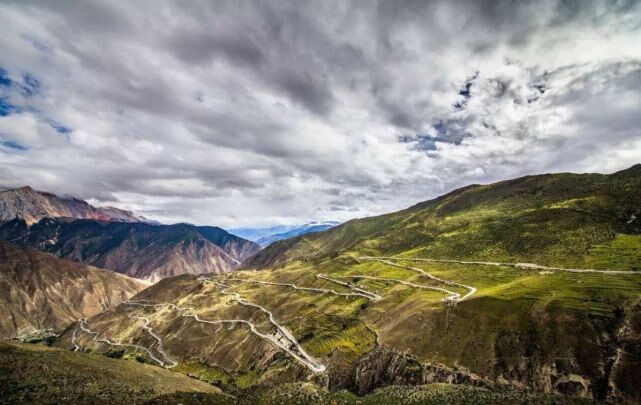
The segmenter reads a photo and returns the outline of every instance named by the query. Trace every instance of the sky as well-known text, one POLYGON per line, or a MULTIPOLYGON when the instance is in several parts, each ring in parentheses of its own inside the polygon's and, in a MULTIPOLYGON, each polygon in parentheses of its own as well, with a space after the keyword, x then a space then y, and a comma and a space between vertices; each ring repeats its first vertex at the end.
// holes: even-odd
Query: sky
POLYGON ((0 6, 0 185, 7 188, 29 185, 37 189, 89 200, 93 204, 130 209, 162 222, 189 222, 227 227, 262 226, 332 220, 340 221, 399 210, 462 186, 548 172, 613 172, 641 162, 641 1, 373 1, 63 1, 1 1, 0 6))

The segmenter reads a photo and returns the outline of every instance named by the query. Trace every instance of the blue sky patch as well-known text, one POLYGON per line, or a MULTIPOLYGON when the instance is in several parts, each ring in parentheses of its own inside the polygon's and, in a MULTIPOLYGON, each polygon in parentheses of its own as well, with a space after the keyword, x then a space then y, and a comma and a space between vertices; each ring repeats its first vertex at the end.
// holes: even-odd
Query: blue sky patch
POLYGON ((48 120, 49 125, 59 133, 64 135, 68 135, 69 134, 73 131, 72 129, 52 120, 48 120))
POLYGON ((21 112, 21 108, 18 106, 14 105, 9 102, 7 97, 0 97, 0 117, 7 116, 13 113, 20 112, 21 112))
POLYGON ((409 136, 407 135, 399 137, 399 142, 404 143, 413 143, 412 149, 417 150, 427 151, 436 150, 436 142, 447 143, 453 143, 449 140, 438 136, 422 135, 409 136))
POLYGON ((34 95, 39 93, 41 86, 41 82, 36 77, 29 73, 27 73, 22 76, 23 80, 23 84, 21 86, 22 92, 26 97, 30 97, 34 95))
POLYGON ((2 68, 0 68, 0 86, 8 87, 11 86, 12 82, 10 78, 8 76, 8 72, 2 68))
POLYGON ((28 42, 36 49, 41 52, 48 54, 53 54, 53 48, 42 41, 39 40, 29 35, 24 34, 20 36, 28 42))
POLYGON ((29 149, 29 148, 16 142, 8 140, 6 141, 0 140, 0 145, 16 150, 25 151, 29 149))

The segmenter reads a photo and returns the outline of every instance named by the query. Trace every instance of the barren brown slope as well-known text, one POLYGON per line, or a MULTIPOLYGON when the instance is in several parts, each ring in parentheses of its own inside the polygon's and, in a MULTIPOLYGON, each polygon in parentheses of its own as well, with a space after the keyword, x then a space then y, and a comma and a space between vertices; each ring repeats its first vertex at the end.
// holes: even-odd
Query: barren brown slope
POLYGON ((112 272, 57 258, 53 255, 21 248, 5 242, 0 242, 0 308, 3 314, 0 318, 0 338, 19 336, 36 330, 47 329, 61 330, 70 323, 80 318, 90 317, 117 305, 150 285, 149 283, 112 272))
POLYGON ((0 225, 0 238, 24 246, 53 253, 60 257, 74 260, 138 278, 155 282, 163 278, 183 274, 222 273, 234 270, 247 258, 259 250, 259 246, 253 242, 232 235, 220 228, 207 226, 196 226, 188 224, 156 225, 141 223, 108 222, 92 220, 78 220, 46 218, 29 227, 24 220, 15 219, 0 225))

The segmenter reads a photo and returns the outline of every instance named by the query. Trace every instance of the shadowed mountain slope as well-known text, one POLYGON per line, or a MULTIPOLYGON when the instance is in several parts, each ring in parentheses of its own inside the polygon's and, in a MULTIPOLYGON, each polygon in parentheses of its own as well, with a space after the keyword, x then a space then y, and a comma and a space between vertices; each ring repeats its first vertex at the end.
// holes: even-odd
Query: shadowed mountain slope
POLYGON ((91 220, 75 220, 46 218, 30 227, 22 220, 9 221, 0 226, 0 239, 52 253, 62 257, 93 265, 142 279, 157 281, 163 278, 183 274, 218 273, 231 271, 239 266, 245 259, 258 251, 259 246, 254 243, 230 234, 220 228, 212 227, 199 227, 187 224, 155 225, 139 223, 106 222, 91 220))

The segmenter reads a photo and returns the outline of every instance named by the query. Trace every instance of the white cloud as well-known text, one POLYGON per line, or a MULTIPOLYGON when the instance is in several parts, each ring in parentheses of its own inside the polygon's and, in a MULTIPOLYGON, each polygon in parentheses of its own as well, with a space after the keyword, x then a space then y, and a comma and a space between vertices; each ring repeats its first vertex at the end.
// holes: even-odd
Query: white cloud
POLYGON ((21 108, 0 119, 0 137, 30 149, 0 147, 1 184, 30 186, 136 210, 160 220, 234 226, 306 222, 310 220, 341 220, 400 209, 463 185, 549 171, 612 171, 632 165, 641 153, 641 99, 641 10, 638 2, 559 1, 503 3, 491 1, 465 2, 367 2, 311 2, 297 5, 275 2, 166 2, 160 7, 153 1, 128 4, 19 1, 0 4, 0 64, 14 84, 0 88, 5 102, 21 108), (25 96, 18 87, 27 72, 42 82, 37 94, 25 96), (72 129, 67 135, 57 132, 51 122, 72 129), (469 96, 458 93, 470 83, 469 96))

